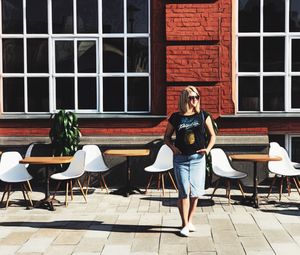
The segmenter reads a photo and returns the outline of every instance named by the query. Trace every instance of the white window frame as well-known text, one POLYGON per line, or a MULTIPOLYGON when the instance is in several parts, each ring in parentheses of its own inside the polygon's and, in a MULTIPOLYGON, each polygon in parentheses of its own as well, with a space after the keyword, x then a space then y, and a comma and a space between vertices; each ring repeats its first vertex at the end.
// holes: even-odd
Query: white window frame
POLYGON ((248 114, 271 113, 300 112, 300 108, 291 108, 291 76, 300 76, 300 72, 291 73, 291 39, 300 39, 300 32, 289 32, 289 16, 290 2, 289 0, 285 0, 285 32, 263 32, 263 7, 264 1, 262 0, 260 2, 260 32, 246 33, 248 32, 239 32, 238 29, 239 1, 236 1, 236 13, 235 32, 236 30, 235 41, 236 45, 235 52, 236 59, 235 64, 235 68, 236 72, 235 76, 236 86, 236 92, 235 96, 236 100, 236 112, 239 114, 248 114), (260 72, 239 72, 238 67, 238 62, 239 58, 238 51, 238 42, 240 37, 255 37, 260 39, 260 72), (266 37, 285 37, 284 64, 284 72, 263 72, 263 39, 266 37), (267 76, 279 76, 284 77, 284 111, 263 111, 263 78, 267 76), (238 103, 239 103, 239 77, 259 77, 260 81, 260 107, 259 111, 240 111, 238 103))
MULTIPOLYGON (((67 77, 74 76, 75 86, 75 107, 72 111, 80 113, 110 113, 114 114, 123 113, 150 113, 151 109, 151 59, 150 14, 150 0, 146 0, 148 7, 148 33, 127 33, 127 0, 123 0, 124 6, 124 33, 115 34, 102 34, 102 0, 98 0, 98 33, 80 34, 77 33, 77 19, 76 0, 73 0, 73 16, 74 34, 52 34, 52 0, 47 0, 48 14, 48 34, 27 34, 26 29, 26 0, 23 0, 23 34, 2 34, 2 11, 0 11, 0 34, 2 38, 19 38, 23 39, 24 55, 24 73, 9 73, 3 74, 2 59, 2 41, 0 38, 0 98, 3 98, 3 78, 10 77, 23 77, 24 81, 24 112, 3 112, 3 99, 0 103, 0 115, 14 114, 18 115, 23 114, 47 114, 56 112, 55 91, 55 78, 60 76, 67 77), (75 69, 73 74, 66 74, 62 73, 56 74, 54 69, 55 61, 55 51, 54 44, 56 40, 74 40, 74 50, 77 55, 77 50, 76 46, 78 40, 97 40, 96 59, 97 75, 92 73, 82 74, 75 73, 77 70, 75 69), (28 112, 27 81, 27 77, 49 77, 49 112, 28 112), (124 73, 103 73, 102 42, 104 38, 124 38, 124 73), (27 73, 27 38, 48 38, 48 63, 49 73, 41 73, 35 74, 31 73, 27 73), (124 77, 124 111, 118 112, 103 112, 103 77, 124 77), (140 73, 135 73, 127 72, 127 38, 148 38, 148 72, 140 73), (127 77, 147 77, 149 81, 148 84, 148 109, 145 111, 127 111, 127 77), (78 109, 77 86, 77 77, 97 77, 97 110, 86 110, 78 109)), ((76 55, 74 53, 74 61, 77 63, 76 55)), ((1 1, 0 2, 0 10, 2 10, 1 1)))

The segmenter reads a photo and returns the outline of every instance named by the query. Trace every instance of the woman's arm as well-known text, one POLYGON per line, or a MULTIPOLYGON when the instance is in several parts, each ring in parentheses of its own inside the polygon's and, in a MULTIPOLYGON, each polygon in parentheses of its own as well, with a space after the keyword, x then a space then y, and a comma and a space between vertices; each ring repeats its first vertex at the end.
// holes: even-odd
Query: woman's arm
POLYGON ((164 136, 164 140, 165 144, 169 146, 170 147, 174 154, 181 154, 181 151, 173 144, 172 140, 172 136, 174 132, 174 127, 168 122, 165 132, 164 136))
POLYGON ((202 149, 197 151, 198 153, 202 153, 209 154, 210 150, 212 149, 214 145, 216 140, 216 136, 213 126, 212 121, 210 116, 209 115, 206 119, 205 123, 209 133, 210 133, 210 139, 208 145, 205 149, 202 149))

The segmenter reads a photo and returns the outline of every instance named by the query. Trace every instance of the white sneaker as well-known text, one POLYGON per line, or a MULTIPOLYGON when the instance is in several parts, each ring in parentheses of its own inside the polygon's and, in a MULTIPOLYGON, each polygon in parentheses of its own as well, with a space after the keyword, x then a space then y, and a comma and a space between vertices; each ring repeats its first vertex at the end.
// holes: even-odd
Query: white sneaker
POLYGON ((188 237, 189 235, 189 228, 190 227, 186 226, 185 227, 181 229, 180 234, 183 236, 188 237))
POLYGON ((191 223, 188 223, 188 227, 190 232, 195 232, 196 230, 195 226, 191 223))

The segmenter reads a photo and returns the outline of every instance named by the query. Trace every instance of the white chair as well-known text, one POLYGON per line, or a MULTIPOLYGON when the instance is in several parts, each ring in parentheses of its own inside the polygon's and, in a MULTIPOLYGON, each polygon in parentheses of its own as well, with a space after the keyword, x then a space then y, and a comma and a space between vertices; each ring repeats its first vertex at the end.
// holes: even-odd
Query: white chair
POLYGON ((59 188, 62 181, 66 181, 66 189, 65 204, 67 207, 68 203, 68 199, 69 185, 70 185, 71 200, 73 200, 73 181, 75 181, 76 180, 80 188, 82 194, 85 200, 86 203, 88 201, 87 200, 83 190, 80 182, 79 179, 84 173, 85 159, 85 151, 81 150, 78 150, 74 155, 74 157, 71 162, 67 169, 64 172, 52 174, 50 178, 58 181, 58 184, 55 190, 54 194, 52 198, 54 201, 56 193, 59 188))
POLYGON ((150 172, 151 174, 146 189, 146 193, 151 184, 152 179, 154 174, 158 174, 158 187, 156 188, 160 189, 160 182, 161 180, 163 195, 164 195, 165 186, 164 183, 164 174, 168 174, 174 187, 176 191, 178 191, 175 183, 170 172, 171 169, 173 169, 173 153, 171 149, 166 145, 164 144, 159 150, 156 158, 154 163, 144 169, 146 172, 150 172))
POLYGON ((82 149, 86 152, 85 166, 84 169, 87 175, 86 177, 87 181, 86 195, 87 195, 89 187, 91 173, 98 173, 100 178, 99 179, 101 189, 102 191, 102 182, 108 194, 108 192, 109 192, 104 178, 103 173, 109 170, 108 166, 105 163, 101 152, 98 146, 96 145, 84 145, 82 149))
POLYGON ((228 198, 228 203, 232 202, 231 201, 230 188, 231 190, 231 180, 237 180, 238 185, 243 197, 245 197, 243 189, 241 184, 240 179, 247 177, 247 174, 236 170, 232 167, 227 156, 224 151, 220 148, 214 148, 210 151, 211 155, 213 173, 219 177, 220 177, 217 181, 216 185, 211 196, 211 200, 213 198, 214 194, 217 189, 219 185, 219 182, 221 178, 225 178, 227 181, 226 197, 228 198))
POLYGON ((28 203, 27 198, 29 201, 31 206, 33 206, 31 199, 28 192, 28 188, 26 185, 32 178, 32 177, 27 171, 26 167, 18 162, 22 159, 22 157, 19 152, 13 151, 9 151, 11 152, 4 152, 1 157, 0 168, 0 180, 6 183, 4 192, 2 196, 1 202, 2 204, 5 194, 7 193, 6 205, 6 209, 8 207, 12 184, 17 183, 19 183, 21 187, 24 199, 28 206, 28 203))
MULTIPOLYGON (((27 148, 25 155, 25 157, 30 157, 34 146, 35 144, 36 143, 31 143, 27 148)), ((32 188, 30 183, 31 182, 27 181, 28 186, 30 191, 32 192, 32 188)), ((28 169, 29 165, 30 164, 28 164, 23 165, 27 168, 25 169, 28 169)))
POLYGON ((277 143, 275 142, 271 142, 270 145, 269 152, 269 156, 278 156, 282 158, 282 160, 278 161, 272 161, 268 162, 268 168, 271 173, 275 174, 268 193, 267 198, 270 194, 277 178, 277 177, 281 177, 280 179, 279 198, 279 202, 281 199, 283 186, 283 182, 284 178, 286 178, 288 190, 288 194, 290 195, 291 190, 289 178, 291 178, 294 182, 297 190, 300 196, 299 183, 297 178, 300 174, 300 170, 295 169, 293 165, 297 164, 296 162, 292 162, 288 155, 287 151, 277 143))

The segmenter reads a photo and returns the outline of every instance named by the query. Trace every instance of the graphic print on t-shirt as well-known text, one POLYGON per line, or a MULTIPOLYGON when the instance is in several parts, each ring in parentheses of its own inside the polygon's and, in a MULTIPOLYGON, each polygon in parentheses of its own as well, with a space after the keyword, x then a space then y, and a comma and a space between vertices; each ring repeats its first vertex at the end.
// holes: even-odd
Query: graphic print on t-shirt
POLYGON ((185 144, 190 145, 194 144, 196 140, 194 131, 192 130, 196 127, 200 126, 200 123, 194 119, 192 119, 185 118, 181 120, 183 121, 182 122, 179 126, 178 131, 179 131, 182 129, 184 129, 184 140, 185 144))
POLYGON ((195 143, 195 135, 193 131, 194 130, 187 130, 185 134, 184 140, 186 144, 190 145, 195 143))

